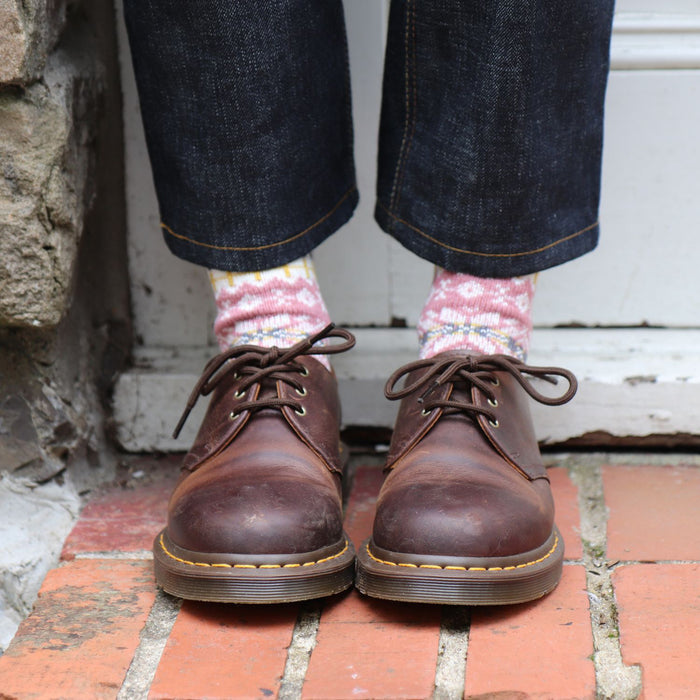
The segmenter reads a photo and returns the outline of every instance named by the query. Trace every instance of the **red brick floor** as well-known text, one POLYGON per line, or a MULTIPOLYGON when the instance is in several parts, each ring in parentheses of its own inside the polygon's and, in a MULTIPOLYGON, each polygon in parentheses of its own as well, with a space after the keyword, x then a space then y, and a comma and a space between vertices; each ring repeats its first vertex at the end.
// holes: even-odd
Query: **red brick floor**
POLYGON ((237 606, 186 602, 180 612, 168 640, 153 681, 150 698, 253 698, 276 694, 279 688, 287 653, 298 612, 297 606, 237 606))
MULTIPOLYGON (((564 466, 553 456, 550 474, 557 507, 557 520, 566 540, 567 561, 560 587, 540 602, 510 607, 466 611, 462 628, 446 625, 450 608, 392 603, 367 599, 353 590, 329 600, 304 604, 262 607, 183 603, 179 609, 169 597, 157 596, 148 551, 161 524, 176 471, 174 458, 162 459, 146 476, 92 497, 65 545, 61 564, 48 574, 31 616, 21 626, 12 644, 0 659, 0 699, 53 698, 122 698, 362 698, 496 698, 500 700, 594 698, 604 666, 596 664, 586 571, 602 565, 612 584, 620 626, 608 634, 619 647, 618 664, 641 666, 642 698, 697 698, 699 694, 700 584, 700 468, 676 463, 668 466, 591 462, 590 468, 603 485, 607 532, 606 563, 591 563, 601 552, 585 557, 578 489, 564 466), (167 600, 173 612, 171 622, 160 628, 150 621, 167 600), (305 615, 308 654, 291 651, 303 642, 300 622, 305 615)), ((345 525, 356 545, 369 534, 382 471, 376 467, 360 467, 355 475, 345 525)))

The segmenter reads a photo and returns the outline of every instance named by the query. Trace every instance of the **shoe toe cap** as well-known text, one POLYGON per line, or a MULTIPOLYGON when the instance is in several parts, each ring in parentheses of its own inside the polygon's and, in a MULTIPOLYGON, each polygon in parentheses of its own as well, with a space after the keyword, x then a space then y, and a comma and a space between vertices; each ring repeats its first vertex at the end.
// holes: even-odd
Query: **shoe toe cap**
POLYGON ((257 470, 249 479, 244 476, 223 480, 198 478, 196 473, 186 480, 186 488, 176 489, 170 504, 168 523, 168 533, 171 540, 181 547, 192 551, 205 552, 252 554, 281 554, 313 551, 337 542, 342 536, 342 520, 339 501, 334 489, 325 483, 315 484, 284 477, 278 471, 266 475, 257 470))
POLYGON ((543 544, 551 534, 553 526, 551 495, 546 481, 520 483, 517 488, 504 488, 504 484, 443 482, 433 483, 407 483, 394 486, 378 503, 373 535, 374 542, 384 549, 397 552, 464 557, 494 557, 515 555, 532 550, 543 544))

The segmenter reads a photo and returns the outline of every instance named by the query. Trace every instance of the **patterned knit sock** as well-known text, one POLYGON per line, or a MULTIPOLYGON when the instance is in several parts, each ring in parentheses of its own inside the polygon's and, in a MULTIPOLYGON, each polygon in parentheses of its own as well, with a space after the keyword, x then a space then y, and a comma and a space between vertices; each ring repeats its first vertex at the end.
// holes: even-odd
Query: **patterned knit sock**
MULTIPOLYGON (((217 339, 222 350, 237 345, 249 344, 258 346, 287 348, 330 324, 330 318, 322 297, 310 256, 306 256, 280 267, 257 272, 238 273, 210 270, 209 274, 218 310, 214 327, 217 339)), ((329 369, 327 356, 314 356, 329 369)))
POLYGON ((427 301, 423 309, 417 325, 421 358, 429 358, 441 352, 452 350, 466 350, 477 353, 492 354, 505 354, 524 360, 527 354, 532 327, 531 314, 531 305, 534 292, 534 275, 510 278, 482 278, 460 273, 453 273, 440 269, 435 276, 427 301))

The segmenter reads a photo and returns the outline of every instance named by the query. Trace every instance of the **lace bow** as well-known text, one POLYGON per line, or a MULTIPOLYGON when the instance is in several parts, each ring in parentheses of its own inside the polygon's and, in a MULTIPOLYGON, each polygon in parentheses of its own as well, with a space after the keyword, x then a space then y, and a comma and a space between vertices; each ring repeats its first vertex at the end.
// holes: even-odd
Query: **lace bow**
MULTIPOLYGON (((209 395, 225 377, 231 374, 240 381, 237 386, 237 398, 242 397, 251 386, 268 381, 280 381, 291 386, 302 396, 306 393, 300 378, 307 376, 308 372, 305 366, 295 360, 302 355, 328 355, 343 352, 353 347, 355 343, 355 337, 348 331, 329 324, 324 329, 286 349, 276 347, 266 348, 250 345, 235 346, 212 358, 206 365, 200 378, 191 393, 183 413, 173 433, 176 439, 200 396, 209 395), (319 344, 323 341, 332 338, 342 338, 346 342, 331 344, 319 344)), ((277 396, 268 396, 240 402, 236 407, 236 415, 246 411, 255 411, 267 408, 279 408, 287 406, 301 413, 303 409, 300 404, 292 399, 281 398, 277 396)))
POLYGON ((390 400, 397 400, 420 392, 417 401, 425 406, 422 411, 426 414, 438 408, 442 408, 449 413, 464 412, 483 415, 493 422, 497 421, 495 412, 485 406, 480 406, 470 402, 436 398, 429 398, 436 390, 448 384, 463 384, 468 388, 474 386, 486 396, 488 404, 495 407, 497 403, 494 389, 500 384, 494 372, 504 371, 511 375, 530 396, 540 403, 552 406, 564 404, 572 399, 577 389, 577 380, 571 371, 562 368, 530 366, 515 358, 505 355, 481 355, 458 357, 452 356, 436 356, 404 365, 392 374, 385 385, 385 396, 390 400), (558 384, 557 377, 565 378, 569 384, 567 390, 559 396, 551 397, 536 390, 527 376, 539 378, 552 384, 558 384), (399 390, 395 390, 396 385, 402 377, 424 368, 428 369, 416 379, 399 390))

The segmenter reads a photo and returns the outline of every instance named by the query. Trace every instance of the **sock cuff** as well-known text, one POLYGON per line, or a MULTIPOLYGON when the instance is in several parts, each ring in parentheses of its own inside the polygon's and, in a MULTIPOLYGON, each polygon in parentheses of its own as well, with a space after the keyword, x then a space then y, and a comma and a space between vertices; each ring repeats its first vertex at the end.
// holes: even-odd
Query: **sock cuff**
POLYGON ((420 355, 423 359, 448 350, 465 350, 488 354, 502 353, 524 359, 527 353, 532 326, 531 315, 531 306, 534 293, 534 275, 510 278, 481 278, 461 273, 453 273, 440 269, 434 278, 429 295, 417 325, 420 347, 420 355))
MULTIPOLYGON (((238 273, 210 270, 209 275, 218 311, 214 326, 215 334, 222 350, 235 345, 249 344, 265 347, 289 347, 320 330, 330 323, 330 318, 319 288, 311 259, 308 255, 284 266, 264 271, 238 273)), ((325 356, 318 356, 319 360, 329 368, 329 363, 325 356)))

